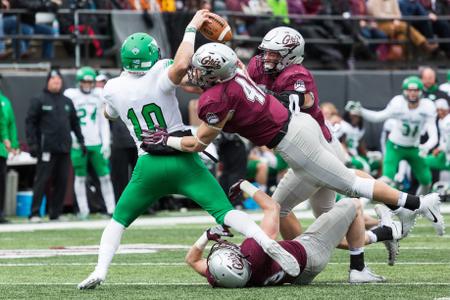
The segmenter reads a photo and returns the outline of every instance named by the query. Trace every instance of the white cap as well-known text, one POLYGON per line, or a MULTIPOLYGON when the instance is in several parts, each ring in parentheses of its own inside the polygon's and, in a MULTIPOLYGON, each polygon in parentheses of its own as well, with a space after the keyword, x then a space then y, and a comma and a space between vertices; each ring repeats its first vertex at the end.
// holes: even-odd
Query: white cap
POLYGON ((437 109, 442 109, 449 110, 449 106, 447 100, 442 98, 439 99, 434 102, 437 109))
POLYGON ((97 75, 95 79, 97 82, 102 81, 107 81, 109 79, 107 75, 102 73, 99 73, 101 74, 97 75))

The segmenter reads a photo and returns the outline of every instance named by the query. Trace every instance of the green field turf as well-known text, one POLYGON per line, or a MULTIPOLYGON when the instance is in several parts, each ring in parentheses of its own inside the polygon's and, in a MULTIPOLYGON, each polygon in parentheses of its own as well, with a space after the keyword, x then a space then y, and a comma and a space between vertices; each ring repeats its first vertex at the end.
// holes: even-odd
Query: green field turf
MULTIPOLYGON (((374 271, 388 278, 388 282, 383 284, 359 285, 347 285, 348 265, 348 252, 343 250, 336 250, 331 262, 323 273, 318 276, 313 286, 292 286, 228 290, 224 289, 214 289, 206 285, 206 281, 188 268, 184 263, 185 247, 190 246, 208 225, 186 225, 150 227, 133 227, 125 232, 122 244, 149 244, 180 245, 171 250, 160 250, 154 253, 138 254, 120 254, 115 257, 106 282, 95 290, 82 291, 76 290, 76 285, 92 271, 96 262, 96 255, 88 255, 0 259, 0 299, 248 299, 425 299, 450 298, 450 237, 448 233, 443 237, 437 237, 427 222, 421 219, 409 238, 402 241, 397 265, 391 267, 386 264, 387 254, 382 244, 373 245, 366 248, 366 261, 374 271)), ((72 246, 89 246, 98 245, 102 230, 44 230, 32 232, 0 232, 0 250, 13 249, 45 249, 72 246)), ((450 215, 446 215, 446 222, 450 223, 450 215)), ((238 242, 242 238, 233 238, 238 242)), ((311 219, 303 223, 309 224, 311 219)))

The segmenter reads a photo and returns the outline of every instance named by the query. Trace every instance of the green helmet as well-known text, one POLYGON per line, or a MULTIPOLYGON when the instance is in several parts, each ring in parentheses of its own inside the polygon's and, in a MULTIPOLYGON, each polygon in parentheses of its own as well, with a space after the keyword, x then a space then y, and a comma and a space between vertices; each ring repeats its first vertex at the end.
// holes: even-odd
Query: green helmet
POLYGON ((77 82, 84 81, 92 81, 94 82, 97 75, 95 70, 93 68, 89 67, 83 67, 79 69, 78 68, 76 75, 76 80, 77 82))
POLYGON ((422 92, 424 87, 422 82, 420 78, 416 76, 410 76, 406 78, 405 78, 402 84, 402 88, 404 97, 409 101, 411 102, 415 102, 422 98, 422 92), (420 92, 417 98, 418 99, 410 99, 405 91, 409 89, 418 89, 420 92))
POLYGON ((122 45, 121 52, 121 59, 123 67, 126 71, 135 72, 145 72, 149 70, 158 61, 160 57, 159 48, 156 42, 156 40, 149 35, 145 33, 134 33, 127 38, 122 45))

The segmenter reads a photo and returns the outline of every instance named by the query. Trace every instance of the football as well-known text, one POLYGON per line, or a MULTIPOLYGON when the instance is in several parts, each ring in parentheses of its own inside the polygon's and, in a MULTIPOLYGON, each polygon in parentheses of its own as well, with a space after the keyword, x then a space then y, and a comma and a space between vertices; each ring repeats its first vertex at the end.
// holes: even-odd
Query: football
POLYGON ((223 18, 217 14, 211 13, 210 17, 211 23, 206 23, 201 27, 199 31, 208 39, 215 42, 219 42, 223 43, 232 40, 232 34, 231 29, 227 21, 223 18))

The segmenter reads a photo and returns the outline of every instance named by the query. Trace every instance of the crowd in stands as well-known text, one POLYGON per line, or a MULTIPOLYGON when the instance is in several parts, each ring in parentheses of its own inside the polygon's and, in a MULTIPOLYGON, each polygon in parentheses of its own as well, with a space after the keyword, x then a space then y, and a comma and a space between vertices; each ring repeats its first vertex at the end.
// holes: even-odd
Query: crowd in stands
MULTIPOLYGON (((110 16, 106 14, 82 15, 78 28, 74 27, 73 14, 58 14, 59 9, 78 9, 97 10, 102 9, 138 10, 143 12, 142 16, 149 29, 154 25, 150 15, 154 13, 192 13, 199 9, 204 8, 227 15, 236 37, 237 53, 244 58, 252 56, 256 50, 257 44, 249 42, 245 37, 261 37, 272 28, 282 25, 287 25, 296 29, 307 39, 320 39, 327 42, 309 42, 305 52, 309 58, 314 58, 329 66, 355 59, 390 61, 403 60, 419 55, 432 58, 445 59, 450 57, 450 42, 437 42, 436 38, 450 39, 450 20, 443 17, 450 15, 450 3, 446 0, 353 0, 349 1, 335 0, 330 1, 316 0, 189 0, 182 1, 163 0, 2 0, 2 13, 0 13, 0 59, 11 58, 16 43, 12 41, 12 47, 5 47, 5 40, 9 42, 8 35, 15 35, 18 27, 21 35, 41 34, 55 37, 60 34, 73 34, 76 30, 81 34, 91 36, 91 55, 97 57, 114 54, 109 52, 113 45, 108 41, 96 40, 95 35, 106 34, 112 36, 110 16), (30 11, 20 16, 20 26, 17 26, 19 15, 8 13, 8 9, 25 9, 30 11), (424 19, 409 21, 401 18, 402 17, 418 16, 424 19), (351 19, 355 16, 369 19, 351 19), (236 16, 236 12, 246 14, 236 16), (340 17, 331 19, 327 16, 340 17)), ((30 39, 18 41, 18 55, 22 60, 34 55, 34 51, 30 46, 30 39)), ((42 58, 48 60, 54 58, 53 40, 44 40, 42 46, 42 58)), ((69 55, 73 54, 73 41, 65 41, 65 48, 69 55)))

